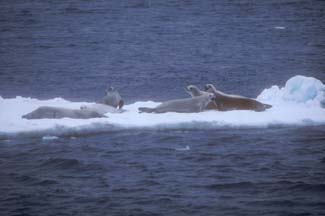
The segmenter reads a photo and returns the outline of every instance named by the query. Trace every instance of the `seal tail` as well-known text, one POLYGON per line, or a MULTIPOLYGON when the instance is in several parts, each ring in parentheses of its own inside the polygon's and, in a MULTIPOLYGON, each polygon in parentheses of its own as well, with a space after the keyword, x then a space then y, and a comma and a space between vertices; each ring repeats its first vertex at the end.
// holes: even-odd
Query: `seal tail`
POLYGON ((152 108, 143 107, 139 107, 138 109, 140 113, 145 112, 146 113, 150 113, 154 112, 154 109, 152 108))
POLYGON ((27 119, 31 119, 31 117, 27 114, 25 115, 23 115, 22 118, 27 119))
POLYGON ((263 105, 265 109, 269 109, 272 108, 272 105, 267 104, 263 104, 263 105))
POLYGON ((260 112, 262 112, 266 110, 266 109, 270 109, 272 106, 272 105, 260 103, 258 107, 257 106, 257 110, 256 108, 255 111, 260 112))

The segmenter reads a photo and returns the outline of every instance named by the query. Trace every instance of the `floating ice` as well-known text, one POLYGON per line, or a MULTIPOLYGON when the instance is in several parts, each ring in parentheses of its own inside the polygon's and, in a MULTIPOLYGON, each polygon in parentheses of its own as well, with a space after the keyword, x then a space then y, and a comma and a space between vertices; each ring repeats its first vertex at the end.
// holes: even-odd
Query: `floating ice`
POLYGON ((298 75, 291 78, 286 82, 285 87, 281 88, 277 86, 273 86, 269 89, 265 89, 257 98, 258 100, 265 101, 274 105, 279 105, 283 104, 285 105, 289 103, 294 103, 300 106, 304 105, 311 106, 320 106, 322 101, 325 97, 325 87, 323 83, 319 80, 312 77, 307 77, 298 75))
POLYGON ((107 113, 108 118, 80 119, 72 119, 68 118, 58 119, 46 119, 32 120, 22 119, 22 116, 34 110, 40 106, 56 106, 68 108, 77 109, 85 105, 91 105, 91 103, 81 102, 71 102, 60 98, 56 98, 48 100, 42 100, 20 97, 7 99, 0 97, 0 138, 19 135, 56 136, 63 135, 70 135, 75 136, 79 134, 114 130, 137 129, 201 129, 227 127, 266 127, 274 125, 325 125, 325 110, 321 105, 325 100, 324 92, 325 88, 324 84, 320 81, 312 77, 296 76, 288 80, 284 87, 273 86, 264 90, 256 99, 274 106, 264 112, 244 111, 231 111, 225 112, 211 111, 207 111, 200 113, 166 113, 160 114, 142 113, 138 113, 138 107, 154 107, 161 103, 151 101, 143 102, 139 102, 123 106, 127 111, 123 113, 107 113))

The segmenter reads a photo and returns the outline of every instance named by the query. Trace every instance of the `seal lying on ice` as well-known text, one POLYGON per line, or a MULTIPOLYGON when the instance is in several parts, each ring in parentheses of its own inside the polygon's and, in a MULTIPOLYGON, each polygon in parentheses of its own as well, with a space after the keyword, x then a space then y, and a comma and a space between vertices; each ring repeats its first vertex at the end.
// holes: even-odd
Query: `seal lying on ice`
POLYGON ((237 95, 229 95, 217 90, 212 84, 208 84, 204 87, 206 91, 214 94, 215 95, 215 99, 214 101, 216 105, 215 109, 220 111, 241 110, 252 110, 260 112, 270 108, 272 107, 272 105, 266 104, 264 104, 256 100, 237 95))
POLYGON ((100 113, 93 110, 81 109, 71 109, 56 107, 45 106, 41 106, 35 110, 21 117, 28 119, 45 119, 43 118, 52 119, 69 118, 78 119, 82 119, 97 118, 106 117, 106 116, 100 113))
POLYGON ((55 119, 64 118, 85 119, 103 117, 107 117, 103 114, 108 113, 120 113, 125 111, 121 109, 123 108, 124 103, 119 93, 113 87, 109 87, 106 91, 106 95, 99 103, 88 105, 81 106, 80 109, 71 109, 56 107, 44 106, 40 107, 32 112, 27 114, 21 117, 28 119, 40 119, 44 118, 55 119))
POLYGON ((207 104, 215 98, 214 94, 210 93, 208 94, 192 98, 181 99, 166 101, 154 108, 142 107, 138 108, 139 112, 154 113, 179 112, 177 113, 195 113, 204 111, 207 104))
POLYGON ((100 114, 111 113, 121 113, 125 111, 126 110, 121 109, 117 109, 114 107, 108 105, 96 103, 94 104, 81 106, 80 108, 81 110, 85 110, 94 111, 100 114))

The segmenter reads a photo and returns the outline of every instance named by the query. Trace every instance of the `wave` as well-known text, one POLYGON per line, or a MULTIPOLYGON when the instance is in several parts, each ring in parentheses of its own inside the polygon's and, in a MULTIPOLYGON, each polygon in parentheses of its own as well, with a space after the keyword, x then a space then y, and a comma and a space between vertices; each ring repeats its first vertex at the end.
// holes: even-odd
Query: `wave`
POLYGON ((138 113, 138 107, 153 107, 159 105, 159 102, 147 101, 141 101, 131 104, 125 106, 126 112, 122 113, 107 114, 108 118, 78 119, 62 118, 64 119, 47 119, 31 120, 23 119, 22 116, 34 110, 40 106, 53 106, 66 108, 77 109, 84 105, 89 105, 93 103, 81 102, 73 102, 60 98, 56 98, 48 100, 40 100, 32 98, 27 98, 19 96, 5 99, 0 96, 0 138, 11 136, 22 135, 52 136, 73 134, 74 135, 116 130, 135 129, 210 129, 226 127, 267 127, 277 125, 301 126, 302 125, 325 125, 325 86, 321 81, 312 77, 298 76, 291 77, 282 88, 276 85, 262 91, 257 100, 273 105, 273 107, 264 112, 245 111, 241 110, 224 112, 212 111, 207 111, 199 113, 166 113, 160 114, 138 113))

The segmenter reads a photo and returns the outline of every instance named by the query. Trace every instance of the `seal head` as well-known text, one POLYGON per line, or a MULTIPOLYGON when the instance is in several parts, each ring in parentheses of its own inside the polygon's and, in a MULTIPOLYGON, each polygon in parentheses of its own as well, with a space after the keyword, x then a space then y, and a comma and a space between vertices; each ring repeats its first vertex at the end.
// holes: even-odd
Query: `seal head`
POLYGON ((200 90, 197 86, 193 85, 188 85, 186 88, 186 92, 190 94, 192 98, 193 97, 201 96, 207 93, 205 92, 200 90))

